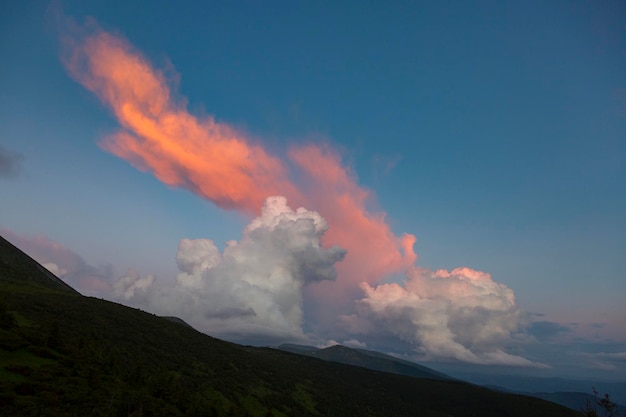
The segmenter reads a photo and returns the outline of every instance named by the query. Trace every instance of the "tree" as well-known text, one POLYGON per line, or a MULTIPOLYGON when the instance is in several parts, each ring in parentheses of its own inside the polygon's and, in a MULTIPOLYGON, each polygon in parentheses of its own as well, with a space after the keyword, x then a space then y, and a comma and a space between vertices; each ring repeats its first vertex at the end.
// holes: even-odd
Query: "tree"
POLYGON ((598 391, 593 387, 592 389, 594 397, 593 403, 588 400, 585 406, 582 410, 584 416, 589 417, 619 417, 617 413, 617 404, 611 400, 609 394, 605 393, 603 397, 598 397, 598 391))

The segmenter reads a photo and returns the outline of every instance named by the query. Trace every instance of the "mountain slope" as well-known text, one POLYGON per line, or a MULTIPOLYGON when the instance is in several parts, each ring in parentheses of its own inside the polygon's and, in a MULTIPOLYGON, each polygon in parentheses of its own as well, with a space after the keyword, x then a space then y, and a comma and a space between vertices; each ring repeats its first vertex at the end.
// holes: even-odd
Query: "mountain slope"
MULTIPOLYGON (((41 276, 25 276, 21 281, 12 268, 0 269, 0 415, 144 415, 191 416, 195 415, 248 416, 474 416, 575 416, 571 410, 539 399, 500 393, 457 381, 418 379, 329 362, 268 348, 245 347, 215 339, 186 326, 148 313, 103 300, 82 296, 54 283, 40 270, 41 276)), ((30 274, 39 269, 30 258, 13 253, 14 261, 30 274)))
POLYGON ((383 353, 359 349, 355 349, 340 345, 336 345, 323 349, 318 349, 313 347, 285 344, 278 347, 279 349, 322 359, 327 361, 362 367, 367 369, 408 376, 419 378, 431 379, 452 380, 453 378, 424 366, 392 357, 383 353))
POLYGON ((5 283, 13 282, 21 285, 26 281, 38 284, 42 287, 47 288, 66 291, 78 295, 79 293, 75 290, 35 261, 1 236, 0 237, 0 274, 5 283))

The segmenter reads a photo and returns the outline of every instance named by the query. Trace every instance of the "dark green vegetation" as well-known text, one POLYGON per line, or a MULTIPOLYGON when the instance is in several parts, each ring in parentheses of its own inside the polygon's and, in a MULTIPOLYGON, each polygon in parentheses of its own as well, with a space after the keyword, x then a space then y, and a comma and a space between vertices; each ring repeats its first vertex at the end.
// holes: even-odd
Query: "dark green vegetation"
POLYGON ((570 410, 539 399, 496 392, 458 381, 423 379, 372 371, 272 349, 245 347, 214 339, 182 324, 107 301, 83 296, 53 280, 27 257, 5 241, 0 239, 0 415, 25 416, 45 415, 148 416, 154 415, 295 416, 566 416, 580 415, 570 410))
MULTIPOLYGON (((592 396, 592 387, 596 388, 599 393, 608 393, 615 402, 622 404, 626 404, 626 380, 618 381, 607 381, 588 379, 567 379, 556 377, 540 377, 525 375, 499 374, 493 373, 472 373, 465 371, 460 371, 449 368, 449 372, 460 379, 500 391, 515 393, 526 395, 541 395, 541 393, 583 393, 588 396, 592 396)), ((580 409, 580 404, 584 404, 585 400, 575 407, 580 409)), ((561 394, 558 398, 564 398, 561 394)))
MULTIPOLYGON (((338 345, 322 349, 311 346, 292 344, 284 344, 277 347, 282 350, 334 362, 363 367, 369 369, 419 378, 453 380, 454 378, 424 366, 415 363, 402 360, 382 353, 363 349, 356 349, 338 345)), ((596 391, 594 394, 579 392, 528 392, 507 390, 499 387, 490 387, 497 391, 530 396, 560 404, 576 411, 589 410, 590 406, 604 410, 603 406, 610 403, 605 397, 599 398, 596 391)), ((614 406, 612 410, 616 416, 626 416, 626 408, 611 401, 614 406)))
POLYGON ((602 416, 604 415, 605 405, 611 406, 612 414, 606 413, 606 417, 612 416, 626 416, 626 408, 609 400, 605 397, 598 397, 597 392, 595 395, 586 393, 576 392, 555 392, 553 393, 529 393, 531 396, 544 399, 555 403, 563 405, 575 410, 581 410, 586 411, 586 415, 594 415, 589 411, 593 410, 597 415, 602 416))

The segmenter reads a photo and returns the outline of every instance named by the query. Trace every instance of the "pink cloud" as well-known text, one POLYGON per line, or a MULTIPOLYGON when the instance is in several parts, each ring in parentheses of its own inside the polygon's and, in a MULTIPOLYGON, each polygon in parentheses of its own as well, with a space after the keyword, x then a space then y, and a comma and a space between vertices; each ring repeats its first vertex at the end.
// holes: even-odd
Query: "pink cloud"
POLYGON ((346 258, 338 267, 341 276, 347 280, 346 284, 356 285, 361 282, 378 282, 390 274, 402 271, 415 263, 417 257, 412 248, 416 238, 408 233, 400 237, 395 236, 386 222, 385 214, 372 212, 367 209, 367 204, 374 200, 373 193, 358 185, 355 175, 346 167, 342 165, 339 155, 327 146, 309 145, 292 149, 288 156, 305 172, 306 205, 314 208, 322 214, 331 226, 325 237, 325 242, 349 249, 346 258))
POLYGON ((198 118, 187 111, 184 99, 179 99, 162 71, 154 68, 147 59, 122 37, 104 31, 90 20, 86 25, 63 37, 65 51, 63 61, 70 75, 93 93, 112 110, 121 127, 119 131, 105 137, 101 143, 102 148, 128 161, 140 170, 149 171, 167 185, 185 188, 223 208, 257 214, 266 196, 285 195, 291 203, 318 211, 329 221, 330 229, 324 240, 325 245, 338 245, 349 250, 345 262, 339 266, 339 281, 354 284, 362 281, 376 282, 389 274, 405 269, 416 260, 412 247, 415 239, 412 235, 395 236, 386 222, 384 213, 369 212, 366 205, 374 199, 372 193, 359 186, 354 176, 341 162, 340 157, 327 146, 309 145, 292 149, 288 156, 306 176, 306 184, 296 184, 286 162, 226 123, 217 123, 213 117, 198 118))
POLYGON ((77 253, 43 235, 33 236, 27 236, 19 235, 7 229, 0 229, 0 233, 8 240, 26 253, 71 286, 80 292, 93 295, 106 293, 110 290, 111 270, 109 266, 91 266, 77 253))
MULTIPOLYGON (((143 171, 149 172, 168 186, 184 188, 222 208, 240 211, 249 215, 258 214, 266 197, 284 196, 296 210, 314 211, 323 217, 329 226, 320 241, 323 248, 339 247, 347 250, 345 258, 337 264, 337 281, 320 280, 308 288, 327 326, 336 326, 337 312, 342 309, 352 309, 355 295, 362 289, 364 296, 356 302, 356 314, 344 316, 344 323, 355 334, 371 335, 380 329, 419 346, 423 355, 450 357, 471 362, 533 365, 529 360, 504 352, 503 347, 523 324, 524 319, 516 305, 513 290, 493 281, 489 274, 467 268, 432 272, 414 267, 417 257, 413 248, 416 238, 411 234, 396 235, 391 229, 384 212, 377 210, 375 194, 358 184, 357 176, 343 162, 340 154, 328 144, 310 144, 291 147, 286 154, 276 154, 235 128, 212 117, 197 117, 187 110, 186 101, 179 97, 174 85, 123 37, 101 30, 94 21, 63 38, 66 53, 63 60, 70 75, 99 98, 112 112, 120 126, 119 130, 103 138, 101 147, 143 171), (401 284, 383 284, 388 276, 406 271, 406 281, 401 284)), ((184 266, 201 254, 208 263, 190 263, 197 269, 208 268, 217 260, 214 248, 204 254, 205 242, 178 260, 184 266)), ((287 322, 299 332, 305 302, 300 299, 302 286, 298 286, 291 296, 294 313, 287 322)), ((215 315, 217 322, 238 314, 250 325, 252 316, 242 301, 242 305, 215 315)), ((222 302, 229 298, 210 287, 206 297, 215 296, 222 302)), ((273 302, 282 289, 277 287, 266 294, 273 302)), ((185 270, 194 284, 201 278, 185 270)), ((286 301, 276 302, 276 308, 284 310, 286 301)), ((262 322, 268 315, 260 314, 256 320, 262 322)), ((69 270, 65 265, 50 259, 61 268, 69 270)), ((388 170, 394 166, 395 160, 388 163, 388 170)))

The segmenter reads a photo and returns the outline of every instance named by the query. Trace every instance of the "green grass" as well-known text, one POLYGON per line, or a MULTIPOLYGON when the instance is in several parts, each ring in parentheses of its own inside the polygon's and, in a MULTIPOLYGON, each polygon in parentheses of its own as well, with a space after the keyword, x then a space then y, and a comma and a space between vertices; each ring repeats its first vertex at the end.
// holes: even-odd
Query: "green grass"
POLYGON ((46 365, 55 364, 57 361, 53 359, 42 357, 30 351, 23 349, 14 352, 10 352, 0 348, 0 367, 5 368, 10 365, 21 365, 36 368, 46 365))
POLYGON ((317 410, 317 405, 315 401, 309 392, 310 389, 302 383, 296 383, 295 390, 292 394, 293 398, 299 403, 303 405, 307 410, 307 411, 313 415, 319 415, 319 412, 317 410))

